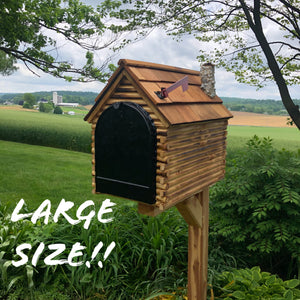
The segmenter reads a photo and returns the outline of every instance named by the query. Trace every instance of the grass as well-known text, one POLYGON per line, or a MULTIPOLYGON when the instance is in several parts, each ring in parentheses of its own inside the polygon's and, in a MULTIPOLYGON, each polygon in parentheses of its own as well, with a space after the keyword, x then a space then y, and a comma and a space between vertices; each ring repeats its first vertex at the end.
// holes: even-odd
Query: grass
POLYGON ((228 149, 231 150, 244 147, 245 143, 252 137, 256 135, 260 137, 269 137, 273 139, 273 146, 280 150, 284 148, 291 151, 297 151, 300 147, 300 131, 296 128, 259 127, 253 126, 228 126, 228 149))
POLYGON ((79 116, 78 115, 82 117, 83 116, 84 116, 88 113, 88 109, 82 106, 74 107, 65 107, 63 106, 61 107, 64 113, 66 113, 70 111, 74 111, 75 112, 75 116, 79 116))
MULTIPOLYGON (((54 207, 63 199, 74 202, 76 207, 87 200, 93 200, 96 204, 105 199, 104 195, 93 195, 91 184, 92 180, 91 171, 91 155, 84 153, 46 147, 23 144, 5 141, 0 141, 0 161, 5 163, 0 163, 0 201, 14 207, 22 197, 31 209, 35 208, 42 203, 45 199, 49 199, 54 207)), ((109 197, 113 202, 124 202, 125 200, 109 197)))

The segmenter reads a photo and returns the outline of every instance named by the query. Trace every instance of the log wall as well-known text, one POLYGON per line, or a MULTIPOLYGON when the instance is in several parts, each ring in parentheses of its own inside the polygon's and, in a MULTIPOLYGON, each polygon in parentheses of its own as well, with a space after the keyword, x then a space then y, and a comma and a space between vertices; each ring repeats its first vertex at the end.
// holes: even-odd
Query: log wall
POLYGON ((158 150, 157 156, 158 164, 161 164, 160 173, 158 177, 161 187, 158 196, 160 201, 162 201, 163 209, 166 209, 200 192, 203 188, 211 185, 224 177, 225 169, 226 143, 226 136, 227 120, 218 120, 218 121, 177 125, 170 127, 161 146, 158 150))

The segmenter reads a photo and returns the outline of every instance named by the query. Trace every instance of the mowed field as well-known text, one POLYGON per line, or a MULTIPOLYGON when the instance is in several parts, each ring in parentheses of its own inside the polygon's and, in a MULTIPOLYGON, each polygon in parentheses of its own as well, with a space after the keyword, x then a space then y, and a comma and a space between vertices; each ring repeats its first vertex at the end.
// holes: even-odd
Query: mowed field
POLYGON ((290 127, 288 128, 294 127, 296 126, 291 126, 287 124, 287 120, 288 116, 281 116, 269 115, 253 113, 237 111, 232 111, 233 116, 234 117, 229 120, 229 125, 253 126, 272 127, 290 127))
POLYGON ((298 151, 300 148, 300 131, 294 126, 287 126, 287 116, 278 116, 232 111, 234 117, 229 120, 227 143, 229 152, 232 150, 239 148, 243 148, 249 139, 256 135, 262 138, 271 138, 273 141, 273 145, 278 149, 285 149, 293 151, 298 151))

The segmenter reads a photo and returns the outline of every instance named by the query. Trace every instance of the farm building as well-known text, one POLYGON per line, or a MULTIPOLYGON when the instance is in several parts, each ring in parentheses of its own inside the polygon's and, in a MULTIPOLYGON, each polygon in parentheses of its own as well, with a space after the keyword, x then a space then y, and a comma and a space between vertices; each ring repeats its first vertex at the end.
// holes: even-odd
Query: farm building
POLYGON ((187 69, 157 64, 123 59, 119 61, 119 66, 95 101, 94 105, 84 119, 92 124, 93 182, 94 192, 117 195, 126 198, 139 201, 139 211, 146 214, 154 215, 189 198, 223 178, 225 170, 226 140, 226 133, 228 121, 232 116, 215 93, 214 82, 214 66, 210 64, 204 64, 200 72, 187 69), (186 91, 176 86, 176 82, 183 80, 187 80, 186 91), (164 92, 174 84, 173 90, 168 93, 164 92))

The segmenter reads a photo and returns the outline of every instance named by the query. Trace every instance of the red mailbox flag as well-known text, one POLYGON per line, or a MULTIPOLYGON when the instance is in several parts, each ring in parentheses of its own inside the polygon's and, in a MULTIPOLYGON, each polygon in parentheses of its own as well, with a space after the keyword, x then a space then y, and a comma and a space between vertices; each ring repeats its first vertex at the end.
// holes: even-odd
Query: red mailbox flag
POLYGON ((159 98, 163 99, 164 98, 168 97, 168 94, 177 88, 181 86, 182 86, 182 90, 183 92, 187 90, 188 88, 188 76, 186 76, 184 77, 178 81, 174 83, 174 84, 167 88, 161 88, 161 91, 159 91, 155 92, 159 98))

